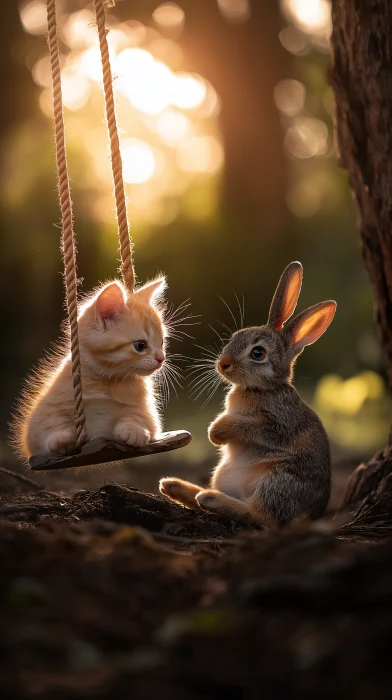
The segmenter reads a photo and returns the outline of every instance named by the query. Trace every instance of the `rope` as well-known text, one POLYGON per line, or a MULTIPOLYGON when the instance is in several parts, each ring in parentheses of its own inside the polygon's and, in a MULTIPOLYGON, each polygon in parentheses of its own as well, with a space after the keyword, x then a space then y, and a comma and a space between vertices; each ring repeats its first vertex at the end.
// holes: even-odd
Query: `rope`
POLYGON ((60 65, 57 33, 55 0, 47 0, 48 42, 52 75, 56 160, 57 168, 57 184, 62 220, 62 248, 64 263, 64 277, 66 297, 66 304, 69 318, 71 342, 72 373, 75 407, 75 425, 77 436, 77 446, 84 444, 87 439, 85 419, 82 396, 82 387, 77 315, 77 280, 72 205, 66 155, 60 65))
POLYGON ((111 159, 115 196, 121 259, 121 273, 126 287, 130 292, 134 292, 135 282, 135 276, 132 261, 132 253, 127 214, 126 201, 122 169, 122 163, 114 102, 112 76, 107 39, 105 0, 94 0, 94 5, 96 16, 102 64, 106 115, 110 141, 111 159))

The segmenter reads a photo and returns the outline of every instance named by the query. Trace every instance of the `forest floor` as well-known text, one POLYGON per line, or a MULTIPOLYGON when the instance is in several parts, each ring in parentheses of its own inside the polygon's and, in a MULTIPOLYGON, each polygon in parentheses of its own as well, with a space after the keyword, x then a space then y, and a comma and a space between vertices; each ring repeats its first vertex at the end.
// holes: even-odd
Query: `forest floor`
POLYGON ((45 489, 0 476, 0 696, 5 699, 33 698, 56 700, 91 698, 148 700, 154 698, 178 700, 221 699, 316 698, 391 698, 392 681, 391 646, 392 632, 392 545, 385 511, 391 504, 372 502, 365 519, 359 520, 355 513, 325 519, 314 523, 300 522, 276 532, 241 529, 233 522, 192 512, 159 497, 111 482, 98 489, 82 489, 75 493, 45 489))

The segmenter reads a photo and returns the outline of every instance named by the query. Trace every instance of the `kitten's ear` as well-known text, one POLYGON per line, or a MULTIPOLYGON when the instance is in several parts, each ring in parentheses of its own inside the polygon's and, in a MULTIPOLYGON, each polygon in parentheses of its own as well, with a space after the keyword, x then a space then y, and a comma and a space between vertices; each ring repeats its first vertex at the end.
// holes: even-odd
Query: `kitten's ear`
POLYGON ((309 345, 317 341, 326 330, 332 321, 336 310, 336 301, 325 301, 307 309, 294 318, 285 328, 283 333, 291 355, 294 357, 300 354, 305 346, 309 345))
POLYGON ((135 293, 136 293, 138 297, 146 303, 151 304, 161 295, 163 294, 167 286, 166 280, 164 277, 160 277, 152 281, 137 289, 135 293))
POLYGON ((113 282, 105 287, 98 296, 95 302, 96 317, 99 324, 105 326, 108 321, 116 321, 125 307, 124 290, 119 282, 113 282))
POLYGON ((274 330, 281 331, 285 322, 290 318, 294 311, 297 303, 301 288, 302 282, 303 270, 302 265, 298 262, 294 262, 286 267, 280 279, 271 304, 268 320, 268 324, 274 327, 274 330))

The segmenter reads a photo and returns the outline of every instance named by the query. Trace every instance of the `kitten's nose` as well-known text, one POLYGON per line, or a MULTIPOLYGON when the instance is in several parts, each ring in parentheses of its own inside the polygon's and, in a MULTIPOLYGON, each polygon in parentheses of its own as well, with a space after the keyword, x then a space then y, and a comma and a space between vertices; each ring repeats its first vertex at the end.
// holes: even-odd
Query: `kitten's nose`
POLYGON ((222 371, 227 373, 232 371, 233 367, 231 359, 228 355, 222 355, 218 363, 219 369, 223 370, 222 371))
POLYGON ((156 361, 160 364, 162 364, 165 358, 163 351, 159 351, 155 353, 155 357, 156 361))

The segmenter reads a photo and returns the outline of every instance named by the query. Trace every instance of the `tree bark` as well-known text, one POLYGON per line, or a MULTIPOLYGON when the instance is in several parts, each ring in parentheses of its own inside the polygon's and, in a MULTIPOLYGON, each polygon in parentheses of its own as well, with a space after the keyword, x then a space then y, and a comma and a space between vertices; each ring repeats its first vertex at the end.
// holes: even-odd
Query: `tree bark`
POLYGON ((389 383, 392 388, 392 30, 392 3, 388 0, 332 0, 332 14, 333 28, 331 40, 332 50, 331 78, 336 98, 336 132, 341 164, 348 172, 349 181, 358 206, 362 255, 374 292, 376 317, 382 345, 386 355, 389 383))
MULTIPOLYGON (((361 248, 364 262, 374 291, 376 319, 381 341, 386 357, 389 383, 392 388, 392 30, 392 5, 389 0, 332 0, 332 15, 333 29, 331 39, 332 54, 331 79, 336 99, 336 133, 341 165, 347 170, 350 184, 358 207, 361 248)), ((392 431, 387 449, 378 453, 369 464, 359 466, 350 479, 343 505, 359 504, 359 511, 369 503, 374 510, 374 499, 383 504, 391 489, 392 455, 392 431)))

